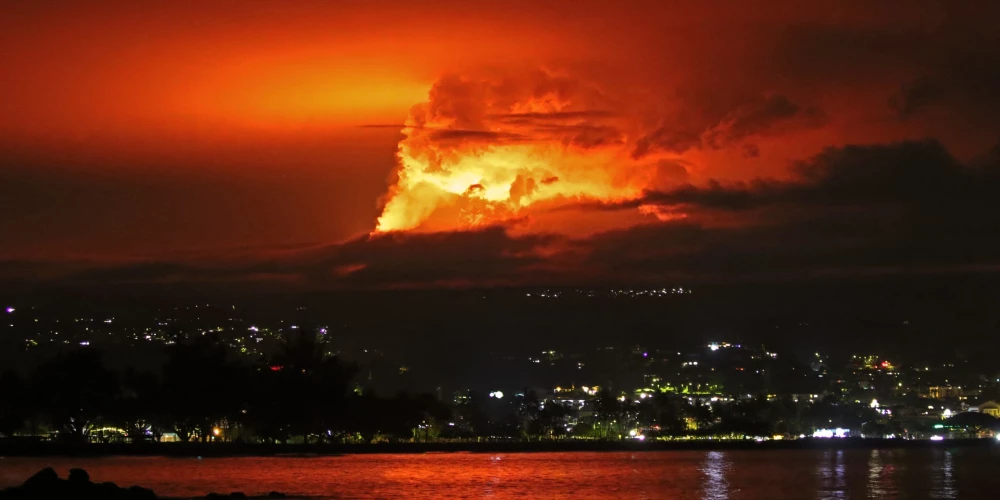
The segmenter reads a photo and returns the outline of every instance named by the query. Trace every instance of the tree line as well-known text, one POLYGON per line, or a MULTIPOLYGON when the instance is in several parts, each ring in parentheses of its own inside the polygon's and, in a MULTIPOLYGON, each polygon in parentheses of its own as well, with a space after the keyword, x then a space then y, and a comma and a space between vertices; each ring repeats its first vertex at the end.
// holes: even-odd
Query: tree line
POLYGON ((28 378, 9 371, 0 376, 0 436, 52 436, 65 442, 159 441, 165 434, 180 441, 303 443, 413 439, 415 429, 449 419, 449 409, 430 395, 379 397, 369 392, 356 393, 351 382, 358 368, 326 354, 324 342, 314 335, 304 334, 284 339, 279 351, 261 362, 248 364, 231 359, 225 346, 205 337, 166 346, 166 361, 160 374, 129 368, 117 373, 106 367, 100 350, 83 347, 62 353, 41 364, 28 378))
POLYGON ((0 376, 0 437, 45 436, 68 442, 159 442, 165 435, 178 441, 270 443, 357 443, 419 441, 446 439, 526 440, 576 438, 611 440, 701 435, 758 436, 810 434, 813 429, 835 427, 867 429, 870 434, 898 434, 904 431, 896 422, 883 420, 869 406, 828 397, 812 403, 763 396, 722 403, 699 403, 678 394, 657 393, 634 399, 606 390, 589 399, 583 409, 528 391, 501 401, 475 392, 458 404, 446 403, 429 394, 382 397, 366 390, 356 391, 357 366, 326 355, 326 345, 319 335, 303 334, 285 338, 277 352, 255 364, 231 359, 227 347, 204 336, 166 346, 166 361, 159 374, 130 368, 116 373, 105 366, 101 351, 87 347, 64 352, 42 364, 27 378, 8 372, 0 376))

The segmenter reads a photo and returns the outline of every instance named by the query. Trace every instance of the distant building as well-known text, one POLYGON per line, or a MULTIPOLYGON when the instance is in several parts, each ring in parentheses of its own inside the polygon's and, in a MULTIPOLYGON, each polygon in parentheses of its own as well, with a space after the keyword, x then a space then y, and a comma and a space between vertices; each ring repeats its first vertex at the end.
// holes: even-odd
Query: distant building
POLYGON ((1000 404, 994 401, 989 401, 982 403, 977 407, 977 411, 980 413, 986 414, 996 418, 1000 418, 1000 404))
POLYGON ((964 394, 963 388, 959 386, 933 386, 928 388, 928 396, 934 399, 961 398, 964 394))

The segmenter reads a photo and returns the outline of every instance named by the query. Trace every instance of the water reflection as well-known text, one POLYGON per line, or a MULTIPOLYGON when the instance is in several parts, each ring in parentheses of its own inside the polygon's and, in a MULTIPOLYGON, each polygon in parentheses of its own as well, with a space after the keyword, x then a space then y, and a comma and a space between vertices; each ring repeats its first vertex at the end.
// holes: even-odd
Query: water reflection
POLYGON ((491 497, 495 496, 495 490, 501 481, 500 475, 502 471, 498 468, 501 466, 501 457, 498 455, 493 455, 489 457, 488 461, 490 465, 489 468, 488 481, 484 488, 483 497, 491 497))
POLYGON ((895 488, 893 484, 895 473, 895 467, 892 463, 892 457, 891 452, 872 449, 869 455, 868 466, 867 499, 877 499, 894 498, 895 488))
POLYGON ((70 467, 86 468, 93 480, 148 486, 165 498, 203 498, 209 491, 243 491, 248 495, 266 496, 273 489, 300 498, 329 499, 333 498, 423 500, 490 498, 499 500, 654 499, 689 500, 796 500, 804 498, 863 500, 868 499, 915 499, 996 498, 997 467, 1000 456, 993 446, 951 450, 917 447, 891 450, 799 450, 703 452, 699 451, 614 453, 584 452, 555 453, 351 455, 339 457, 245 457, 193 459, 138 457, 83 458, 79 457, 6 458, 0 461, 0 488, 19 483, 42 468, 52 465, 63 478, 70 467))
POLYGON ((934 460, 934 469, 932 475, 933 487, 932 485, 931 497, 935 499, 953 499, 957 497, 953 474, 953 469, 954 465, 952 452, 945 450, 943 457, 940 461, 934 460))
POLYGON ((844 499, 849 498, 846 492, 846 483, 844 457, 844 450, 839 450, 833 451, 829 450, 824 452, 817 469, 817 474, 820 483, 817 493, 817 498, 821 500, 844 499))
POLYGON ((707 500, 728 500, 729 496, 729 484, 727 479, 727 475, 731 466, 724 452, 708 452, 702 465, 700 471, 704 477, 702 499, 707 500))

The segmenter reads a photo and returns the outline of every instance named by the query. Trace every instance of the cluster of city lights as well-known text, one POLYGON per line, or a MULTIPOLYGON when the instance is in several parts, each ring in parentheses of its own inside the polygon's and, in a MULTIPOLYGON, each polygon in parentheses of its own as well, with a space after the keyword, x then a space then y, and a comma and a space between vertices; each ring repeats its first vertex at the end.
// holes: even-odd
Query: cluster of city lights
POLYGON ((533 298, 591 297, 623 297, 627 298, 650 297, 663 297, 677 295, 685 295, 694 293, 691 289, 682 287, 674 287, 672 288, 628 289, 591 290, 585 289, 559 290, 544 290, 537 292, 530 292, 525 294, 526 297, 533 298))

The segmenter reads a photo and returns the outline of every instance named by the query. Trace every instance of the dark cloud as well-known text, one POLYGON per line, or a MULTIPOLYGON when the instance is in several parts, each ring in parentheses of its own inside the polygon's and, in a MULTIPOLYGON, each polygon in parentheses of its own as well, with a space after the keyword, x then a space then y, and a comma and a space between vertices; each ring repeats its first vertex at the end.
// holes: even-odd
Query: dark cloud
POLYGON ((717 149, 741 140, 746 137, 766 131, 780 121, 788 120, 796 116, 801 110, 800 106, 792 102, 786 97, 782 95, 772 95, 746 103, 732 110, 715 126, 706 132, 703 141, 709 147, 717 149))
POLYGON ((993 194, 1000 190, 1000 162, 973 167, 960 164, 936 141, 920 141, 888 145, 835 147, 794 166, 797 179, 789 181, 763 180, 725 184, 713 181, 703 186, 685 185, 669 191, 649 192, 641 199, 598 208, 609 209, 654 206, 687 211, 692 218, 680 223, 647 226, 606 233, 587 242, 594 262, 615 262, 611 274, 681 274, 691 276, 764 275, 867 272, 871 271, 918 272, 964 268, 995 269, 1000 251, 1000 237, 993 228, 1000 227, 1000 200, 993 194))
POLYGON ((642 198, 616 205, 629 207, 645 204, 670 205, 688 205, 693 208, 739 210, 785 204, 808 206, 837 206, 857 204, 894 204, 911 208, 934 205, 946 199, 950 205, 991 201, 990 191, 998 187, 996 166, 977 168, 962 166, 940 143, 928 140, 876 146, 850 146, 828 149, 811 159, 795 163, 792 168, 795 178, 791 180, 758 179, 747 182, 723 183, 714 179, 700 186, 688 184, 666 191, 647 191, 642 198))
POLYGON ((780 93, 741 100, 727 109, 721 107, 715 102, 710 106, 700 107, 697 99, 692 105, 693 113, 702 117, 697 124, 677 124, 672 119, 637 140, 632 152, 632 158, 641 158, 652 152, 659 151, 681 154, 693 148, 721 149, 733 146, 748 138, 775 134, 790 130, 819 127, 826 123, 827 118, 824 112, 815 106, 802 107, 780 93))
POLYGON ((632 157, 637 159, 641 158, 654 151, 660 150, 678 154, 682 153, 699 145, 701 140, 698 132, 687 130, 676 130, 669 126, 661 126, 648 135, 641 137, 636 143, 636 145, 632 152, 632 157))
POLYGON ((172 260, 139 260, 121 263, 84 261, 52 263, 27 261, 0 261, 0 280, 10 283, 15 282, 82 286, 147 283, 228 284, 239 283, 278 284, 306 288, 373 288, 419 286, 487 286, 520 283, 530 279, 536 266, 545 264, 537 250, 555 241, 555 237, 543 235, 512 237, 501 227, 490 227, 476 231, 433 233, 389 233, 361 237, 339 244, 299 248, 233 262, 222 256, 203 255, 196 258, 172 260))
POLYGON ((935 84, 925 79, 919 79, 914 81, 901 85, 898 91, 891 96, 888 102, 889 106, 901 119, 905 119, 920 110, 936 103, 940 101, 944 94, 942 89, 935 84))

